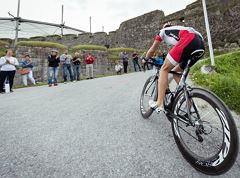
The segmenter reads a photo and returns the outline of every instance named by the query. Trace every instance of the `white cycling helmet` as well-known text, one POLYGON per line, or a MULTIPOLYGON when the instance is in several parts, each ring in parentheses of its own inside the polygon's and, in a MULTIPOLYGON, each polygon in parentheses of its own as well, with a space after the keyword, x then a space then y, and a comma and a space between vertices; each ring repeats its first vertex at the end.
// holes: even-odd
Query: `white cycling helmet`
POLYGON ((164 24, 163 27, 164 28, 171 27, 172 25, 172 23, 170 22, 168 22, 164 24))

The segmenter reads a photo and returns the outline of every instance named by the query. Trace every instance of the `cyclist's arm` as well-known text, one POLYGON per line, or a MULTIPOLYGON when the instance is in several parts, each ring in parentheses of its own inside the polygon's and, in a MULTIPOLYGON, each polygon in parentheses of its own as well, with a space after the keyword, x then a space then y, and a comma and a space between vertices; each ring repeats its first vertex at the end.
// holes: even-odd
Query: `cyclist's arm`
POLYGON ((149 50, 148 51, 146 55, 146 59, 148 59, 152 57, 156 51, 161 42, 162 41, 156 40, 155 40, 153 44, 149 50))

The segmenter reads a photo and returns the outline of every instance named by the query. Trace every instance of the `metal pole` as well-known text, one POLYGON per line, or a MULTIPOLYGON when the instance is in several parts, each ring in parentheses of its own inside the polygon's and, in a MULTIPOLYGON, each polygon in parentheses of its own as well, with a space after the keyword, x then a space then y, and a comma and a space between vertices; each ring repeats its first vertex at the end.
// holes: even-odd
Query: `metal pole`
POLYGON ((104 32, 104 26, 102 26, 102 32, 104 32))
POLYGON ((209 50, 211 62, 212 67, 213 66, 215 66, 215 63, 214 56, 212 43, 210 29, 209 24, 207 11, 206 2, 205 0, 202 0, 203 7, 204 13, 205 22, 207 34, 208 40, 209 50))
POLYGON ((16 22, 15 35, 14 48, 15 50, 18 41, 18 37, 19 27, 20 11, 20 0, 18 0, 17 16, 18 17, 14 19, 16 19, 15 22, 16 22))
POLYGON ((91 20, 91 15, 90 17, 90 34, 92 31, 91 27, 92 29, 91 20))
POLYGON ((62 8, 61 19, 61 26, 62 24, 61 29, 61 38, 63 35, 63 27, 64 23, 63 19, 64 13, 64 6, 62 4, 62 8))

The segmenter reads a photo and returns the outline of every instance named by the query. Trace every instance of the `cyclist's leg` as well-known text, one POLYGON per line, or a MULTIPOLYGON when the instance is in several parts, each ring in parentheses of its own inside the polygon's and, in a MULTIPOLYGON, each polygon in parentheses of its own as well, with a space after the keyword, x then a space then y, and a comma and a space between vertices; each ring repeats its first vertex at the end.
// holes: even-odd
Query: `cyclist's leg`
MULTIPOLYGON (((173 74, 173 77, 176 83, 178 84, 180 82, 181 76, 179 75, 173 74)), ((173 70, 173 71, 178 72, 183 72, 182 67, 181 69, 180 65, 177 65, 173 70)))
POLYGON ((166 90, 168 86, 168 73, 175 67, 168 59, 168 58, 166 59, 161 69, 159 78, 158 87, 158 95, 157 104, 159 107, 163 107, 164 99, 166 90))
POLYGON ((195 34, 191 34, 183 38, 170 50, 162 67, 160 73, 158 91, 158 97, 157 104, 159 107, 163 107, 166 89, 168 85, 168 74, 173 68, 179 64, 184 57, 185 57, 184 52, 194 38, 195 34))

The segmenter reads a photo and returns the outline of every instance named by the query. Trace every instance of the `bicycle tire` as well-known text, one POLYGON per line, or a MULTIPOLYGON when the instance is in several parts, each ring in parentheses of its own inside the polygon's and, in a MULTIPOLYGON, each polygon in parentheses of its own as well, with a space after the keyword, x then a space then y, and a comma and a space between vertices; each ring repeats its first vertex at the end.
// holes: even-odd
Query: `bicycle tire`
MULTIPOLYGON (((154 77, 155 76, 150 76, 146 81, 142 90, 140 101, 140 112, 142 116, 144 119, 148 119, 150 117, 154 110, 151 108, 147 109, 149 110, 144 110, 143 101, 145 91, 149 83, 153 81, 151 81, 154 77)), ((158 86, 157 83, 158 85, 157 81, 158 83, 157 79, 154 83, 156 91, 158 88, 158 86)), ((157 92, 155 92, 154 96, 153 100, 154 98, 154 102, 156 100, 158 96, 157 97, 157 92)))
MULTIPOLYGON (((177 118, 172 118, 172 129, 175 141, 180 151, 185 159, 197 170, 205 174, 212 175, 219 175, 223 174, 229 170, 233 165, 237 158, 238 153, 239 149, 239 141, 237 129, 236 125, 232 116, 229 110, 222 100, 213 93, 207 90, 202 89, 198 88, 194 88, 190 93, 192 97, 198 97, 208 102, 215 107, 215 111, 221 112, 221 118, 219 114, 218 115, 224 129, 223 136, 223 143, 220 150, 213 156, 207 160, 203 160, 198 156, 188 150, 182 141, 179 130, 178 126, 178 122, 177 118), (227 146, 229 143, 229 147, 227 146)), ((173 114, 175 110, 183 93, 179 93, 174 101, 172 110, 173 114)))

